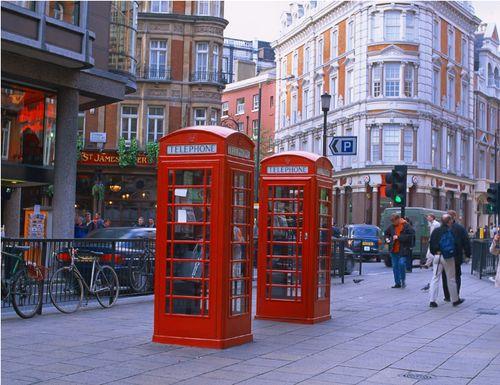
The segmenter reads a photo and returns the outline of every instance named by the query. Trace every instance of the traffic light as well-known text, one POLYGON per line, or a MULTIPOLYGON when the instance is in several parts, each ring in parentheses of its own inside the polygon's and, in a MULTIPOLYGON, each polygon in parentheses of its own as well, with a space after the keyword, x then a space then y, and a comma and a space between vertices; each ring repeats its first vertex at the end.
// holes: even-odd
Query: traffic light
POLYGON ((386 197, 392 199, 395 206, 402 207, 406 206, 407 175, 407 166, 403 165, 395 166, 393 170, 385 175, 386 187, 386 197))
POLYGON ((498 215, 500 214, 500 183, 491 183, 489 188, 487 190, 487 210, 489 214, 498 215))

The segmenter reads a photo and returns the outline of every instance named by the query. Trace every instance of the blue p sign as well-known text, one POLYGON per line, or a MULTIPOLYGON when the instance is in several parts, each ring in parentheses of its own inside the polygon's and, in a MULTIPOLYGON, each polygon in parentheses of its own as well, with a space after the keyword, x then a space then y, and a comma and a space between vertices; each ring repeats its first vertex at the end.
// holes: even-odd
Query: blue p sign
POLYGON ((351 141, 346 140, 342 141, 342 152, 347 153, 351 153, 353 149, 353 142, 351 141))

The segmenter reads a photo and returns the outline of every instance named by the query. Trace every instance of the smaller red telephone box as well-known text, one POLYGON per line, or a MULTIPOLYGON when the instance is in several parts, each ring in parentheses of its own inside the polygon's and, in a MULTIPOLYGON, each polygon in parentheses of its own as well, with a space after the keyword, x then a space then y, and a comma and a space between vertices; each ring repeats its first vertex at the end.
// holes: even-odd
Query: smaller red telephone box
POLYGON ((228 128, 215 126, 199 126, 185 128, 171 133, 160 140, 158 171, 158 197, 156 245, 154 342, 216 348, 224 348, 252 341, 251 326, 251 262, 253 230, 253 178, 254 172, 253 151, 254 145, 246 135, 228 128))
POLYGON ((271 156, 261 161, 259 215, 258 278, 257 305, 256 318, 301 323, 315 323, 330 319, 330 272, 332 209, 332 165, 327 158, 311 153, 299 151, 290 151, 271 156))

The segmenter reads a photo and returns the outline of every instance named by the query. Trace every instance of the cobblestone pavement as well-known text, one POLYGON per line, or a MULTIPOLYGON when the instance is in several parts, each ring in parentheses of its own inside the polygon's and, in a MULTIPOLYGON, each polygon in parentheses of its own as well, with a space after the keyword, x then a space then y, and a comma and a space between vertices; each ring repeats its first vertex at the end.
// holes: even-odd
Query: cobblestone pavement
POLYGON ((152 297, 121 299, 116 307, 106 310, 91 306, 70 316, 50 311, 31 320, 22 320, 10 314, 2 315, 2 384, 7 385, 38 383, 43 384, 186 384, 306 384, 310 385, 339 384, 387 384, 492 385, 500 383, 500 291, 490 282, 471 277, 464 266, 462 295, 467 301, 456 309, 440 300, 438 309, 428 308, 428 294, 419 290, 430 278, 430 271, 416 271, 408 277, 407 289, 391 289, 392 279, 388 270, 380 269, 381 273, 363 275, 364 280, 356 285, 348 276, 344 285, 334 278, 332 289, 332 320, 316 325, 302 325, 264 321, 253 321, 254 342, 225 350, 215 350, 155 344, 151 342, 153 313, 152 297))

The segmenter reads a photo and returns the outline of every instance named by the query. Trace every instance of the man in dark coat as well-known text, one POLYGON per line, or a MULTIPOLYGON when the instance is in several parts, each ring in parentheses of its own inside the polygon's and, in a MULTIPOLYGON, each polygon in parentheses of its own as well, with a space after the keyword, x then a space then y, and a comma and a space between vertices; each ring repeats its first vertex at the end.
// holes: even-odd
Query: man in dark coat
MULTIPOLYGON (((455 259, 455 276, 457 288, 458 295, 460 299, 461 277, 461 266, 463 262, 463 258, 464 254, 467 259, 469 259, 471 255, 471 246, 469 237, 467 232, 464 226, 457 222, 457 215, 456 211, 452 210, 448 210, 448 214, 452 217, 453 223, 451 227, 451 230, 457 243, 457 247, 455 259)), ((450 301, 450 293, 448 288, 446 275, 443 270, 442 279, 444 295, 444 300, 448 302, 450 301)))

